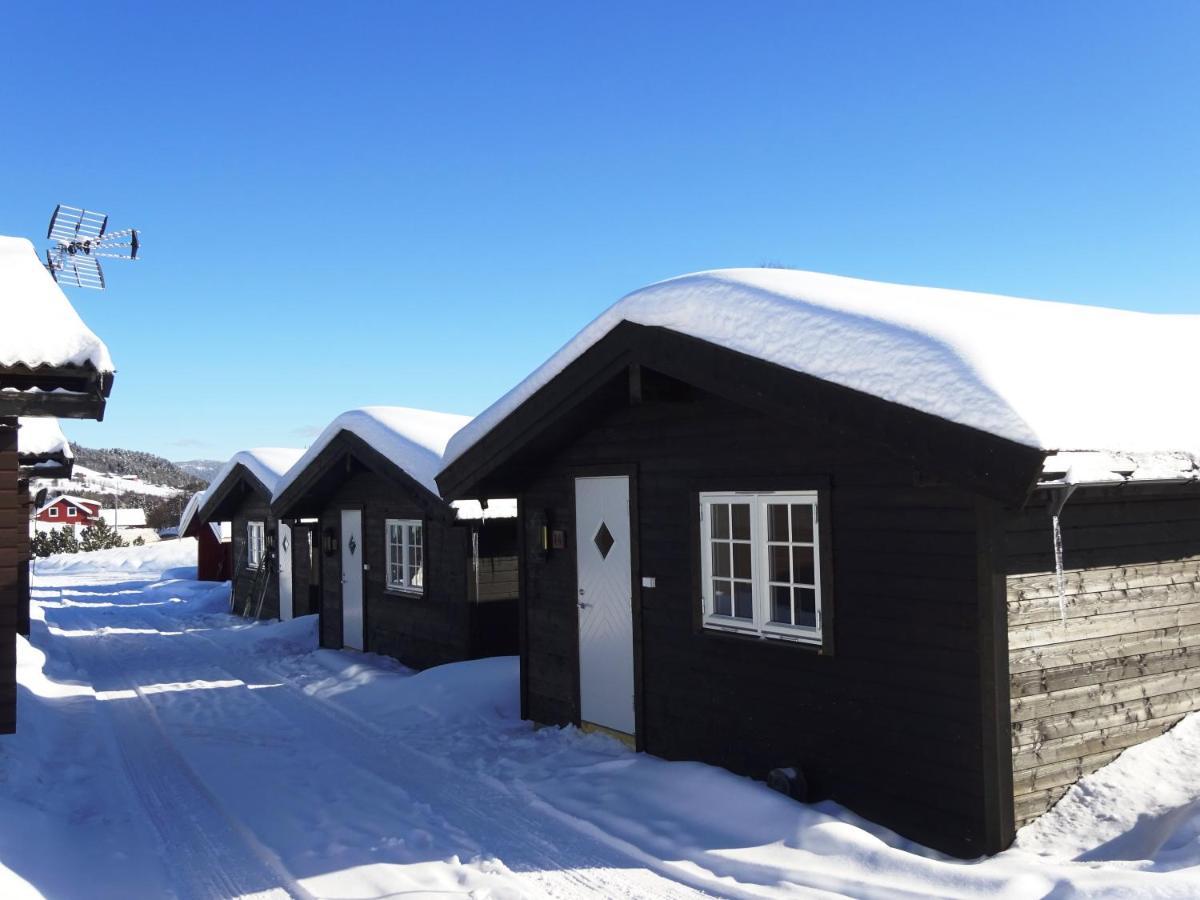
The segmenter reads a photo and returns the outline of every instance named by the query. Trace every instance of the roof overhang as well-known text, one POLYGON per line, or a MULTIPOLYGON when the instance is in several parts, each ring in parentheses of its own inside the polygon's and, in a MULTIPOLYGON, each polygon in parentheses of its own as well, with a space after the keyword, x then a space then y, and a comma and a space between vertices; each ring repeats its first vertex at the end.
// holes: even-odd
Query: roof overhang
POLYGON ((288 486, 272 503, 272 513, 278 518, 292 519, 317 516, 340 485, 356 474, 367 471, 379 476, 410 496, 424 508, 433 513, 443 511, 452 516, 449 505, 414 479, 405 471, 357 435, 342 429, 304 469, 297 473, 288 486))
POLYGON ((113 386, 113 373, 99 371, 91 366, 52 367, 42 366, 34 368, 18 365, 0 367, 0 416, 50 416, 54 417, 102 420, 107 400, 113 386))
POLYGON ((624 381, 643 369, 657 372, 709 393, 786 421, 811 424, 815 413, 821 417, 821 426, 859 438, 868 436, 892 454, 910 460, 923 475, 1013 505, 1023 504, 1039 479, 1046 452, 670 330, 624 322, 617 325, 440 472, 437 481, 443 496, 450 499, 518 495, 530 477, 533 460, 551 452, 555 442, 587 427, 605 403, 630 402, 624 381))

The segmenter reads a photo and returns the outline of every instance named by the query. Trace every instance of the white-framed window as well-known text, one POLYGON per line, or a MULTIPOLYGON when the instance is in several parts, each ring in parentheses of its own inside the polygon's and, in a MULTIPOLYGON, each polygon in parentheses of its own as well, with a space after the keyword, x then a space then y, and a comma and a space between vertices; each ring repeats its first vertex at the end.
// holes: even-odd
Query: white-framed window
POLYGON ((78 511, 75 506, 66 506, 66 516, 71 517, 76 515, 78 511))
POLYGON ((418 520, 388 519, 386 525, 387 589, 414 592, 422 592, 424 579, 423 532, 422 522, 418 520))
POLYGON ((265 523, 260 521, 249 521, 247 525, 247 564, 249 568, 256 569, 260 567, 264 558, 265 550, 265 523))
POLYGON ((59 511, 58 507, 51 507, 48 511, 48 518, 55 518, 59 517, 59 511))
POLYGON ((809 642, 822 641, 821 578, 818 495, 816 491, 786 492, 716 492, 700 494, 703 623, 706 627, 809 642))

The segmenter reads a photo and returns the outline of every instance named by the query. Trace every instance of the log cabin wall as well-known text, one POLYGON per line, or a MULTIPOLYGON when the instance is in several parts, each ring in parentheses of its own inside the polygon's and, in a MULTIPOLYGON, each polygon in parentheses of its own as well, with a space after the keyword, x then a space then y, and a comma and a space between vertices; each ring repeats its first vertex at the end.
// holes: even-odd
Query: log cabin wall
MULTIPOLYGON (((321 530, 330 529, 340 537, 340 511, 345 508, 363 509, 363 543, 364 637, 366 650, 392 656, 412 668, 421 669, 472 656, 470 612, 467 593, 471 552, 467 530, 455 526, 448 506, 432 515, 409 494, 372 472, 359 472, 348 477, 338 486, 321 514, 321 530), (423 520, 425 584, 422 594, 404 593, 386 589, 386 520, 390 518, 423 520)), ((322 646, 342 647, 341 552, 322 557, 322 646)))
POLYGON ((27 532, 29 525, 27 517, 23 519, 18 487, 18 455, 16 419, 0 417, 0 733, 13 733, 16 727, 16 630, 19 604, 18 551, 22 529, 27 532))
POLYGON ((270 551, 265 574, 248 566, 248 522, 264 522, 264 537, 277 534, 277 521, 269 511, 269 499, 254 491, 248 491, 231 519, 233 572, 232 576, 234 608, 235 613, 266 619, 279 618, 278 571, 276 554, 270 551), (259 597, 255 592, 256 586, 261 590, 264 576, 266 583, 260 607, 259 597))
POLYGON ((760 779, 776 766, 800 765, 815 798, 831 797, 908 837, 965 857, 998 850, 1011 840, 1011 790, 1007 783, 1007 691, 995 691, 996 672, 1004 672, 1003 570, 991 568, 991 537, 980 533, 981 507, 996 511, 970 493, 944 486, 926 485, 912 466, 875 447, 870 434, 850 435, 825 428, 825 411, 814 405, 812 427, 797 427, 699 391, 679 391, 646 371, 640 401, 597 416, 534 460, 523 461, 529 474, 522 492, 522 699, 524 716, 549 725, 580 721, 575 544, 574 476, 624 473, 634 466, 635 586, 643 575, 657 578, 654 589, 634 589, 635 653, 640 663, 638 737, 642 749, 667 759, 703 761, 760 779), (811 646, 725 634, 700 627, 698 493, 702 490, 790 490, 815 477, 828 479, 832 562, 833 652, 824 655, 811 646), (539 532, 545 523, 567 530, 567 548, 542 552, 539 532), (999 657, 984 631, 999 630, 999 657))
POLYGON ((1067 503, 1060 517, 1065 566, 1065 624, 1062 620, 1055 576, 1050 518, 1041 498, 1009 519, 1007 584, 1014 805, 1017 825, 1030 821, 1051 807, 1075 781, 1111 761, 1124 749, 1163 733, 1189 712, 1200 709, 1200 492, 1195 484, 1148 488, 1080 488, 1067 503))

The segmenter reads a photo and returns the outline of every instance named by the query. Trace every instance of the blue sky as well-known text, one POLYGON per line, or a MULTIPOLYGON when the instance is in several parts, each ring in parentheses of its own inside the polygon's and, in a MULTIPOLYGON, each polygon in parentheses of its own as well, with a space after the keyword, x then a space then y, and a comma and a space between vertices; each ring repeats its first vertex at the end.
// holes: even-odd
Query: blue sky
MULTIPOLYGON (((1200 312, 1200 53, 1200 4, 855 2, 590 4, 341 3, 137 4, 117 1, 69 8, 28 2, 6 10, 0 232, 40 238, 55 202, 92 207, 143 231, 143 260, 108 266, 108 292, 70 292, 86 321, 107 341, 120 369, 105 423, 70 423, 68 435, 86 445, 141 448, 173 458, 224 457, 243 446, 303 446, 338 411, 373 402, 478 413, 621 295, 648 282, 698 269, 771 263, 858 276, 1160 311, 1200 312)), ((1058 337, 1031 335, 1027 353, 1051 352, 1058 337)))

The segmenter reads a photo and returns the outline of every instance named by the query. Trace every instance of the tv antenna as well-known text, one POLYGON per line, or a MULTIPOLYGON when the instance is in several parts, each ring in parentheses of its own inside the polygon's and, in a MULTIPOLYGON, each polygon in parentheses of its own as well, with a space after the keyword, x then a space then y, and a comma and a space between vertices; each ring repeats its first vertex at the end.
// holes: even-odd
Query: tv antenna
POLYGON ((59 204, 52 215, 47 236, 56 245, 46 251, 46 267, 59 285, 104 290, 105 282, 99 258, 136 260, 140 244, 138 231, 132 228, 113 232, 107 232, 108 215, 59 204))

